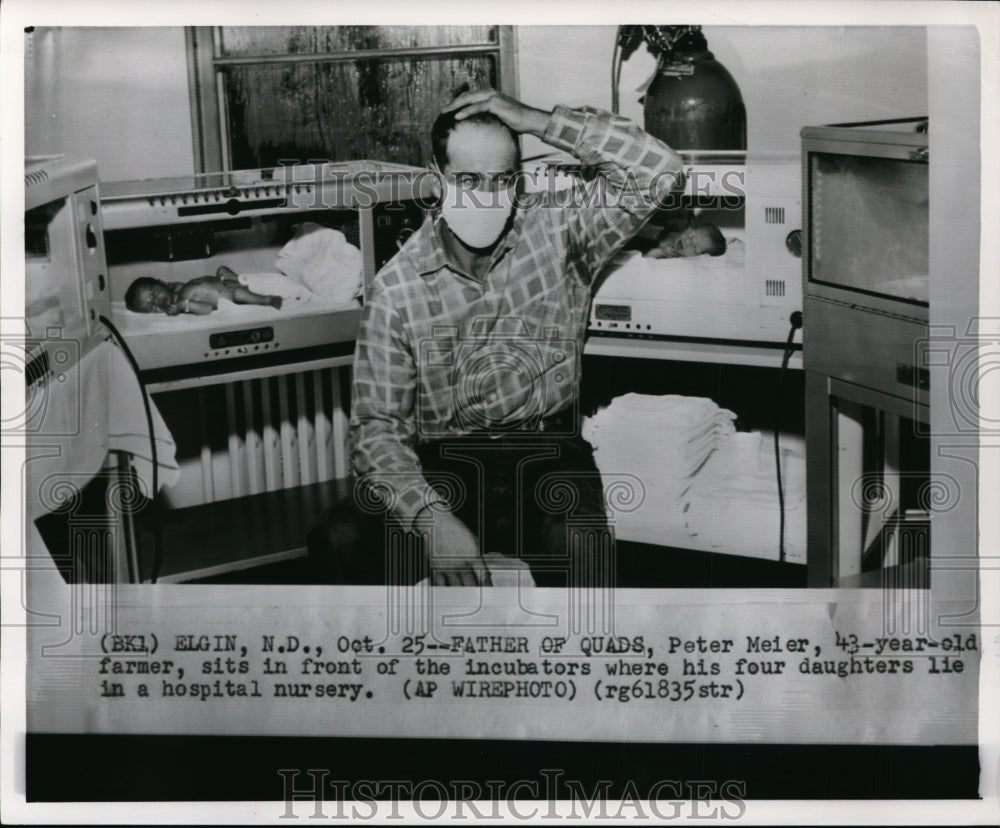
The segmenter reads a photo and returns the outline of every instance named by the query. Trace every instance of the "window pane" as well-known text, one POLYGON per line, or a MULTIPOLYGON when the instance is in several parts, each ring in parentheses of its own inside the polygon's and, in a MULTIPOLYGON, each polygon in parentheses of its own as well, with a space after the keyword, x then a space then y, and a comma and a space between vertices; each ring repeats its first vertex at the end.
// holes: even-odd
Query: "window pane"
POLYGON ((231 168, 238 169, 276 166, 279 159, 378 160, 422 166, 430 156, 429 127, 438 112, 464 83, 474 90, 498 85, 495 61, 492 56, 463 56, 459 57, 379 60, 353 62, 274 64, 225 67, 222 72, 229 116, 231 168))
POLYGON ((291 26, 287 27, 222 27, 220 31, 220 56, 226 57, 254 56, 352 51, 360 49, 381 49, 495 44, 497 40, 497 27, 489 26, 337 26, 333 27, 291 26))

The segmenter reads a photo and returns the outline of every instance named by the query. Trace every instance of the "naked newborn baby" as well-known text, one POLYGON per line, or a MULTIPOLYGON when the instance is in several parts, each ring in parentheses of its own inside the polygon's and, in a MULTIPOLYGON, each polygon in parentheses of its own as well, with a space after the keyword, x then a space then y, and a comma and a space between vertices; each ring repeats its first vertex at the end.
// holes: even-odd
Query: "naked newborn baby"
POLYGON ((218 307, 219 298, 225 298, 237 304, 269 305, 280 310, 283 301, 280 296, 255 294, 240 283, 237 274, 226 266, 220 266, 215 275, 196 278, 184 283, 177 282, 167 283, 157 279, 145 277, 136 279, 127 290, 125 297, 126 306, 133 311, 143 313, 164 313, 171 315, 186 313, 201 315, 209 314, 218 307))

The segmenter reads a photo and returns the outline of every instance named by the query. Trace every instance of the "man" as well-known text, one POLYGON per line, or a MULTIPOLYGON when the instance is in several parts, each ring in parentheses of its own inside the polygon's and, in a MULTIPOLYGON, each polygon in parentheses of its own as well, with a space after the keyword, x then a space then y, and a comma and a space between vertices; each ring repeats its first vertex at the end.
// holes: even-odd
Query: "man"
POLYGON ((436 120, 431 138, 443 188, 441 210, 426 221, 370 285, 357 342, 352 400, 352 464, 359 482, 354 504, 339 503, 310 536, 310 553, 331 580, 351 583, 401 580, 388 561, 387 531, 422 535, 433 584, 486 585, 491 579, 483 555, 490 552, 522 558, 540 585, 609 581, 607 543, 598 552, 583 536, 608 535, 600 478, 589 445, 578 436, 579 359, 587 326, 591 284, 604 265, 640 228, 680 179, 681 160, 672 150, 622 118, 590 109, 543 112, 489 89, 460 95, 436 120), (573 152, 584 165, 596 168, 605 190, 579 204, 574 192, 524 194, 518 190, 519 134, 533 134, 556 148, 573 152))

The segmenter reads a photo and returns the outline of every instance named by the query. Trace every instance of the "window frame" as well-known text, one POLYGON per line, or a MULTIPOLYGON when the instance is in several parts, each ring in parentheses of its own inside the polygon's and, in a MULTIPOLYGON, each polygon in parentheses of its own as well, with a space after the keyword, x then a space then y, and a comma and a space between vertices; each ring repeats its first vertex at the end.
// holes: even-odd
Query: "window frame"
POLYGON ((259 56, 221 57, 219 53, 221 27, 185 27, 195 173, 230 172, 228 118, 225 109, 224 80, 220 68, 230 65, 306 62, 343 62, 370 59, 385 59, 424 56, 430 57, 469 54, 495 55, 498 69, 499 91, 518 98, 518 81, 516 69, 516 45, 514 27, 501 25, 497 27, 497 43, 462 46, 371 49, 306 54, 282 54, 259 56))

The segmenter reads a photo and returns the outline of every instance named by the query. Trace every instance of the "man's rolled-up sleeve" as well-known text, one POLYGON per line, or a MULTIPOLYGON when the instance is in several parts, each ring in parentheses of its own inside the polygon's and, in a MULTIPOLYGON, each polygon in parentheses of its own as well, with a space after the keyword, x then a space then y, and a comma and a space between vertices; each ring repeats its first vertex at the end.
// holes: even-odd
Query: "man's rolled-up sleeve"
POLYGON ((443 501, 427 483, 414 448, 416 440, 416 423, 414 412, 417 376, 415 362, 398 313, 387 296, 375 289, 363 311, 355 352, 351 423, 351 463, 360 483, 366 488, 366 498, 378 497, 408 529, 412 528, 414 518, 427 505, 443 501))
POLYGON ((571 243, 593 278, 625 243, 635 235, 654 212, 683 182, 683 163, 681 157, 663 142, 647 133, 628 119, 588 107, 573 110, 560 105, 554 108, 543 137, 547 144, 574 154, 584 166, 596 169, 598 177, 584 181, 566 193, 567 223, 571 243))

